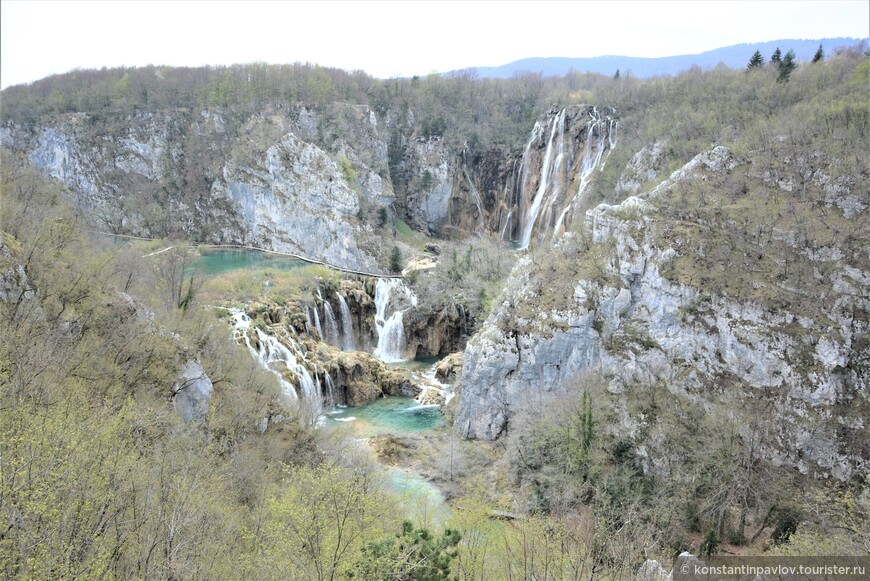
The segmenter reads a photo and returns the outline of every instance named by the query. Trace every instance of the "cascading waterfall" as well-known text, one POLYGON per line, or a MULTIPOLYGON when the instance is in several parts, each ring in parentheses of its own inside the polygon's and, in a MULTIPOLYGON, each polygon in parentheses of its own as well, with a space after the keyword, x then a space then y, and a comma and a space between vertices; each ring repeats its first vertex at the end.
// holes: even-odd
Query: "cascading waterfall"
POLYGON ((324 300, 322 303, 322 307, 324 316, 325 330, 326 335, 323 339, 326 343, 337 346, 339 345, 339 333, 338 328, 332 308, 329 302, 324 300))
POLYGON ((251 326, 251 320, 242 309, 230 309, 233 322, 233 332, 235 341, 244 341, 253 357, 259 361, 263 368, 276 375, 284 393, 293 400, 298 400, 296 388, 293 384, 285 379, 280 369, 276 369, 275 364, 280 363, 289 370, 293 372, 298 382, 298 388, 304 400, 310 403, 315 417, 320 415, 322 408, 321 394, 307 368, 300 361, 305 361, 305 356, 292 337, 287 336, 286 339, 292 348, 292 351, 275 337, 264 332, 259 328, 251 326), (252 344, 251 339, 252 330, 257 339, 257 348, 252 344))
POLYGON ((378 336, 378 344, 373 355, 385 362, 395 362, 402 361, 402 351, 404 344, 403 311, 397 309, 388 317, 388 311, 391 300, 391 294, 395 291, 401 291, 410 299, 412 306, 416 306, 417 302, 416 296, 408 289, 400 279, 378 279, 376 286, 375 300, 376 308, 375 325, 378 336))
POLYGON ((342 351, 356 351, 351 315, 347 302, 343 296, 337 293, 340 307, 340 314, 342 326, 342 351))
POLYGON ((460 339, 463 344, 464 345, 467 340, 467 318, 466 313, 462 304, 458 304, 457 308, 459 312, 461 326, 460 339))
POLYGON ((325 339, 317 307, 314 305, 312 309, 314 317, 315 325, 318 335, 321 341, 325 341, 325 339))
POLYGON ((513 210, 511 208, 508 212, 506 220, 504 226, 500 235, 499 240, 505 241, 505 233, 511 230, 512 218, 512 214, 513 210))
POLYGON ((590 114, 590 119, 587 124, 586 139, 584 154, 580 166, 580 183, 571 203, 566 205, 555 224, 553 232, 554 237, 559 235, 565 218, 569 210, 575 202, 581 198, 589 184, 592 175, 597 166, 602 171, 605 165, 602 161, 606 143, 611 146, 607 151, 608 156, 616 144, 616 140, 610 136, 615 135, 616 127, 614 119, 609 120, 609 131, 604 131, 605 120, 602 119, 596 107, 590 114), (596 130, 598 130, 598 137, 593 151, 592 141, 596 130))
POLYGON ((467 170, 467 154, 468 148, 467 143, 462 154, 462 170, 469 187, 477 209, 478 215, 478 229, 477 233, 479 236, 483 236, 484 226, 484 216, 482 210, 482 204, 480 196, 467 170))
POLYGON ((335 390, 334 383, 328 371, 324 371, 324 381, 326 388, 327 393, 328 401, 330 408, 334 408, 336 406, 337 402, 335 398, 335 390))
MULTIPOLYGON (((548 188, 550 174, 558 172, 564 153, 564 130, 566 110, 562 110, 556 118, 552 120, 552 126, 541 170, 541 178, 524 228, 520 249, 528 249, 531 241, 532 233, 548 188), (556 140, 557 155, 553 158, 554 140, 556 140)), ((555 199, 559 192, 550 197, 555 199)), ((555 180, 557 187, 560 180, 555 180)))
MULTIPOLYGON (((524 148, 521 165, 519 186, 516 189, 518 200, 518 226, 522 227, 523 224, 528 221, 528 211, 523 194, 527 189, 530 182, 530 153, 533 143, 540 138, 544 129, 540 121, 536 121, 529 140, 524 148)), ((521 230, 519 234, 521 238, 523 234, 521 230)))
POLYGON ((306 321, 306 325, 305 330, 309 337, 311 337, 313 327, 313 323, 310 314, 310 310, 307 305, 305 309, 306 321))

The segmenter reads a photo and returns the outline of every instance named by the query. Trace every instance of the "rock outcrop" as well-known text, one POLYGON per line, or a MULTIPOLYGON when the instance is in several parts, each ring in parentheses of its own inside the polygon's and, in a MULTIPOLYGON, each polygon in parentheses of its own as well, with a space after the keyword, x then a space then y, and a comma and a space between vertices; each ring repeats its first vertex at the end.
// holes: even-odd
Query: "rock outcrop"
POLYGON ((193 422, 202 423, 207 416, 213 388, 212 382, 200 364, 194 360, 189 360, 183 366, 179 374, 179 379, 173 389, 173 402, 177 412, 185 423, 193 422))
MULTIPOLYGON (((666 196, 730 173, 740 162, 721 146, 696 158, 647 195, 629 198, 619 205, 601 205, 587 212, 583 234, 564 236, 544 265, 535 257, 521 258, 509 280, 502 301, 466 349, 461 380, 461 398, 454 426, 465 437, 495 439, 507 429, 512 415, 536 394, 558 391, 590 369, 606 377, 617 408, 627 409, 624 400, 634 387, 658 382, 688 405, 735 410, 758 397, 770 402, 765 413, 770 423, 770 439, 763 442, 761 454, 772 462, 845 479, 864 467, 868 459, 866 414, 870 407, 870 387, 866 352, 870 307, 865 290, 870 287, 870 273, 853 264, 823 258, 833 277, 796 291, 778 290, 759 295, 775 302, 779 292, 819 293, 817 298, 800 304, 818 306, 812 313, 768 308, 741 296, 752 296, 745 287, 729 294, 680 282, 688 269, 679 256, 687 251, 685 238, 662 235, 680 226, 680 218, 673 214, 666 196)), ((626 412, 617 431, 634 435, 651 428, 626 412)), ((761 285, 760 279, 748 279, 746 285, 761 285)))

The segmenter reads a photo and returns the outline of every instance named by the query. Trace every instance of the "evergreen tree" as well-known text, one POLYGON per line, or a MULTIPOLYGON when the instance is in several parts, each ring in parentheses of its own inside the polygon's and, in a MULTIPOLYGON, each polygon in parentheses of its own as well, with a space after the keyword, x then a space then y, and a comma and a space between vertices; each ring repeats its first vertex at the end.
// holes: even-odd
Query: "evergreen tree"
POLYGON ((788 82, 790 75, 797 65, 796 60, 796 56, 793 50, 789 50, 779 64, 779 75, 776 82, 788 82))
POLYGON ((781 51, 779 47, 777 47, 772 56, 770 61, 772 64, 775 63, 778 65, 782 62, 782 55, 781 51))
POLYGON ((764 62, 763 57, 759 50, 756 50, 752 56, 747 66, 748 69, 759 68, 763 66, 764 62))
POLYGON ((396 272, 400 272, 403 267, 403 259, 402 254, 400 250, 397 246, 394 246, 390 255, 390 267, 391 271, 396 272))
POLYGON ((617 68, 613 78, 615 79, 619 79, 620 77, 620 70, 618 69, 617 68))
POLYGON ((812 60, 812 64, 823 60, 824 58, 824 53, 822 45, 820 44, 818 49, 815 54, 812 60))

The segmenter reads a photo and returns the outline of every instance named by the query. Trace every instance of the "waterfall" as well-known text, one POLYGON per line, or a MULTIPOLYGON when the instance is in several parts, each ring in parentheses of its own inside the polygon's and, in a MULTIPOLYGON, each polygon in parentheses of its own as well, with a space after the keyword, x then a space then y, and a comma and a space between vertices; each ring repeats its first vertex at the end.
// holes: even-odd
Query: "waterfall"
POLYGON ((311 332, 313 327, 313 323, 311 319, 310 310, 306 304, 305 312, 306 318, 306 332, 310 338, 311 336, 311 332))
POLYGON ((326 336, 322 338, 325 342, 335 346, 339 345, 339 333, 336 321, 332 310, 331 305, 328 301, 323 301, 322 306, 324 318, 326 336))
POLYGON ((554 236, 558 236, 566 215, 574 203, 581 198, 589 184, 592 175, 597 166, 603 169, 602 158, 607 144, 609 144, 608 155, 616 143, 615 138, 611 140, 611 132, 615 131, 614 126, 615 121, 611 119, 609 125, 609 131, 604 131, 605 122, 598 112, 597 108, 593 108, 591 118, 587 124, 585 150, 580 166, 580 183, 576 193, 570 203, 566 205, 555 224, 553 232, 554 236), (592 144, 596 128, 598 131, 598 135, 594 150, 592 144))
POLYGON ((504 226, 500 235, 499 240, 505 240, 505 233, 510 230, 513 209, 512 211, 512 207, 508 212, 506 220, 504 226))
POLYGON ((328 371, 324 371, 324 382, 326 386, 329 406, 332 408, 336 407, 337 402, 335 398, 334 387, 334 383, 328 371))
MULTIPOLYGON (((520 171, 520 179, 518 187, 516 189, 518 198, 519 208, 518 223, 521 226, 527 219, 528 211, 525 205, 525 198, 522 193, 526 191, 529 180, 530 151, 532 146, 543 130, 540 122, 536 121, 529 140, 524 148, 520 171)), ((522 231, 518 233, 522 236, 522 231)))
POLYGON ((264 332, 258 327, 251 327, 251 320, 242 309, 230 309, 233 321, 233 334, 236 341, 244 341, 253 357, 259 361, 262 367, 276 376, 283 391, 291 400, 299 400, 296 389, 292 383, 286 380, 278 364, 293 372, 298 382, 298 389, 303 399, 311 405, 315 417, 319 416, 322 410, 321 394, 307 368, 300 361, 305 361, 305 357, 298 345, 290 336, 285 337, 291 348, 287 347, 275 337, 264 332), (251 334, 252 329, 258 342, 256 347, 252 344, 251 334))
POLYGON ((315 303, 312 309, 314 315, 315 327, 318 333, 319 338, 320 342, 325 340, 323 331, 319 315, 317 308, 315 303))
POLYGON ((404 344, 403 311, 397 309, 388 317, 388 311, 391 301, 391 294, 395 291, 401 291, 410 299, 412 306, 416 306, 417 302, 416 296, 408 289, 400 279, 378 279, 376 286, 375 302, 376 306, 375 326, 378 337, 378 343, 373 355, 385 362, 393 362, 402 361, 402 351, 404 344))
POLYGON ((562 161, 564 144, 564 127, 566 110, 562 110, 557 117, 552 120, 552 126, 541 170, 541 179, 532 204, 523 233, 520 249, 528 249, 535 224, 542 204, 549 185, 549 177, 551 172, 555 173, 562 161), (554 145, 558 131, 558 140, 556 146, 558 152, 552 164, 554 145))
POLYGON ((467 143, 462 154, 462 167, 464 176, 468 184, 477 209, 479 221, 477 234, 482 237, 484 229, 484 216, 482 210, 482 205, 480 196, 467 170, 466 156, 468 149, 467 143))
POLYGON ((342 325, 342 351, 356 351, 351 315, 347 302, 343 296, 337 293, 340 307, 340 313, 342 325))
POLYGON ((457 307, 459 312, 460 318, 461 327, 460 340, 463 344, 463 349, 465 344, 467 341, 467 318, 466 313, 462 304, 458 304, 457 307))

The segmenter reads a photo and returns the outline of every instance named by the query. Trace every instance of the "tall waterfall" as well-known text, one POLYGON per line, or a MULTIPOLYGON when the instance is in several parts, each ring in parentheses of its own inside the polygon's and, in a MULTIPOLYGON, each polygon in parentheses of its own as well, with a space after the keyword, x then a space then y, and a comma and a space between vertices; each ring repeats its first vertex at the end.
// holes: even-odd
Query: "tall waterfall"
POLYGON ((340 307, 340 314, 342 326, 342 351, 356 351, 351 315, 347 302, 343 296, 337 293, 340 307))
POLYGON ((619 123, 610 118, 608 131, 603 130, 607 124, 607 120, 603 120, 596 106, 590 114, 590 119, 587 124, 586 133, 585 149, 580 165, 580 183, 571 203, 567 204, 560 214, 553 231, 554 236, 558 236, 565 218, 569 210, 575 202, 581 199, 587 188, 594 170, 600 165, 600 171, 605 167, 602 161, 606 144, 609 145, 608 156, 616 144, 615 134, 619 123), (597 138, 594 150, 592 143, 597 131, 597 138))
POLYGON ((601 171, 611 150, 615 147, 618 122, 607 113, 600 112, 596 106, 580 111, 569 108, 536 123, 529 140, 524 150, 518 185, 515 191, 520 193, 518 221, 520 249, 528 249, 534 238, 538 239, 552 227, 554 237, 558 237, 568 219, 569 211, 584 199, 596 168, 601 171), (546 146, 536 183, 533 169, 540 146, 546 139, 546 146), (575 152, 571 135, 585 135, 585 139, 575 152), (585 134, 578 128, 578 124, 585 123, 585 134), (569 189, 571 183, 576 185, 573 195, 569 189), (534 196, 528 197, 535 183, 534 196))
POLYGON ((322 338, 326 343, 337 346, 339 345, 339 333, 335 317, 329 302, 324 300, 322 303, 322 307, 324 316, 325 331, 326 335, 322 338))
MULTIPOLYGON (((532 233, 548 188, 550 175, 558 173, 564 154, 564 131, 566 110, 562 110, 555 119, 551 120, 552 125, 544 159, 542 164, 540 181, 528 215, 526 224, 523 231, 520 248, 527 249, 531 241, 532 233), (553 159, 554 141, 557 152, 553 159)), ((558 196, 558 191, 550 195, 553 200, 558 196)), ((556 179, 555 183, 557 188, 560 180, 556 179)))
POLYGON ((482 202, 478 191, 474 183, 467 170, 467 159, 468 145, 466 144, 462 154, 462 167, 463 173, 475 203, 478 215, 478 228, 477 233, 479 236, 483 236, 485 221, 482 209, 482 202))
POLYGON ((251 326, 251 320, 242 309, 229 309, 232 316, 234 338, 245 343, 253 357, 259 361, 262 367, 274 374, 277 378, 285 394, 292 400, 298 400, 296 387, 283 376, 281 365, 294 374, 298 383, 298 389, 303 398, 310 406, 315 417, 321 414, 322 408, 321 394, 307 368, 300 361, 305 361, 304 354, 291 336, 285 337, 291 348, 287 347, 275 337, 264 332, 259 328, 251 326), (255 345, 251 342, 252 331, 257 340, 255 345))
POLYGON ((377 279, 375 300, 376 308, 375 326, 378 337, 378 343, 373 355, 385 362, 393 362, 402 361, 402 351, 404 344, 403 311, 398 309, 388 316, 388 312, 391 302, 391 295, 395 292, 402 292, 408 296, 412 305, 416 307, 416 297, 404 284, 400 279, 377 279))

